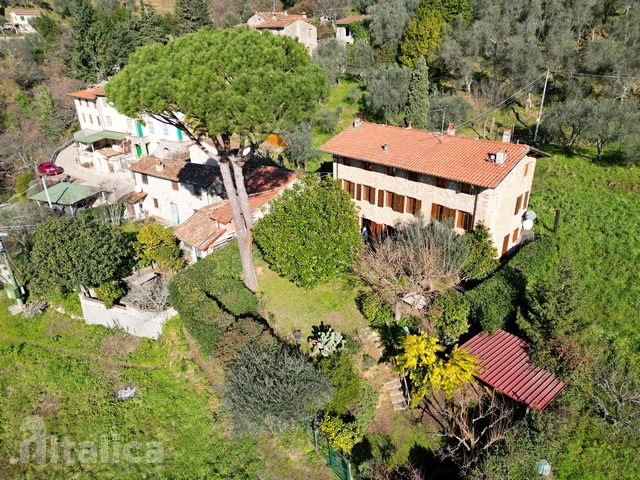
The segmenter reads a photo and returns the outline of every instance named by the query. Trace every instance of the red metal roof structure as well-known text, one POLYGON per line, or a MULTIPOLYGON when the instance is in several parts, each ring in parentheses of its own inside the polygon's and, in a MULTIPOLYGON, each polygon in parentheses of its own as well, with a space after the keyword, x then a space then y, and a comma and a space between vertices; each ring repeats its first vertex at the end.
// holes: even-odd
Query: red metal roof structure
POLYGON ((539 367, 533 365, 526 351, 528 345, 523 339, 499 329, 493 334, 484 332, 472 338, 460 347, 481 360, 479 373, 476 377, 493 388, 528 407, 541 411, 565 388, 566 384, 557 379, 553 374, 539 367))

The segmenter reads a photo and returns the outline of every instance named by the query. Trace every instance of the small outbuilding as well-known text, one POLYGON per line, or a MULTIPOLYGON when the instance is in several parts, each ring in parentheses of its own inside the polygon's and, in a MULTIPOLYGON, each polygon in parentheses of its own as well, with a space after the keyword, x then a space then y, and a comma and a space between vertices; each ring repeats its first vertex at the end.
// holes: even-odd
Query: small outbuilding
POLYGON ((74 215, 77 210, 91 207, 95 202, 97 198, 103 190, 99 188, 86 185, 76 185, 66 182, 61 182, 50 187, 28 198, 32 200, 47 204, 51 204, 52 208, 60 210, 70 215, 74 215))
POLYGON ((501 393, 526 406, 541 411, 567 386, 550 372, 533 365, 527 351, 528 343, 518 337, 505 331, 499 329, 492 334, 484 332, 475 336, 460 347, 481 360, 480 367, 477 378, 501 393))

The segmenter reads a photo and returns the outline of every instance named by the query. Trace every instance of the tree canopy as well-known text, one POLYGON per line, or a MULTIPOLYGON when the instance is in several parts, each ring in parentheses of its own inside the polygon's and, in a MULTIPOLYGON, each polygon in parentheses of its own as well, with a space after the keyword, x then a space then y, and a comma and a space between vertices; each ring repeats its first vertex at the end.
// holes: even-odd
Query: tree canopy
POLYGON ((139 49, 132 56, 127 67, 105 87, 107 97, 120 112, 130 117, 137 117, 144 114, 185 131, 209 156, 212 152, 201 142, 205 136, 212 140, 219 156, 218 161, 235 223, 243 266, 244 281, 248 288, 255 290, 257 285, 251 254, 253 218, 244 184, 243 166, 253 155, 258 146, 271 133, 285 131, 295 123, 309 120, 320 100, 328 94, 328 81, 320 66, 312 65, 304 46, 292 38, 243 28, 220 30, 204 28, 194 34, 179 38, 165 45, 153 44, 139 49), (232 137, 241 147, 231 143, 232 137))
POLYGON ((118 227, 98 222, 83 215, 72 217, 64 217, 47 220, 40 225, 34 234, 32 251, 30 257, 33 277, 29 285, 35 293, 43 295, 69 292, 82 286, 95 287, 113 280, 118 280, 131 273, 133 266, 133 252, 129 236, 118 227))
POLYGON ((312 288, 335 277, 355 262, 363 245, 356 216, 355 207, 348 194, 340 187, 339 183, 331 179, 323 180, 317 175, 309 175, 287 190, 270 204, 270 213, 256 223, 254 234, 266 260, 274 270, 300 286, 312 288))

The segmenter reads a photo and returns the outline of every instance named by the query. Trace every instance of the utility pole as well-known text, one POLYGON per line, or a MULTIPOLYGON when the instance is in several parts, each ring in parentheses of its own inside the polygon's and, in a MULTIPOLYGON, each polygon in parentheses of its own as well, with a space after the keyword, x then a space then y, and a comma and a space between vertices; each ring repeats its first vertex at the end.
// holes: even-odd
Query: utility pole
POLYGON ((546 92, 550 70, 551 69, 547 69, 546 74, 541 101, 539 112, 538 116, 536 120, 536 126, 533 141, 533 145, 535 146, 537 139, 538 132, 540 124, 546 92))
MULTIPOLYGON (((16 279, 10 264, 9 258, 7 253, 0 239, 0 253, 5 263, 10 283, 5 289, 8 298, 16 300, 19 306, 23 306, 24 304, 22 297, 21 289, 16 279)), ((0 236, 7 236, 7 233, 2 233, 0 236)))

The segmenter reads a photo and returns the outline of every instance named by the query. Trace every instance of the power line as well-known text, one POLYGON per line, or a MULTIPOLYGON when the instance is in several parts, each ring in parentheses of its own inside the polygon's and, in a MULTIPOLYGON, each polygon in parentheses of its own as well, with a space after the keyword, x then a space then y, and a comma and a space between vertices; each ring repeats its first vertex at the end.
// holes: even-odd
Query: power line
POLYGON ((640 76, 632 76, 610 75, 592 74, 572 72, 564 72, 556 70, 550 70, 551 72, 563 75, 571 76, 588 77, 608 78, 615 79, 636 79, 640 80, 640 76))
POLYGON ((492 107, 490 109, 460 125, 459 129, 460 128, 473 123, 477 120, 484 117, 494 111, 500 108, 516 98, 516 96, 525 91, 533 87, 539 83, 545 78, 546 74, 542 74, 533 81, 516 92, 508 97, 506 99, 492 107))

